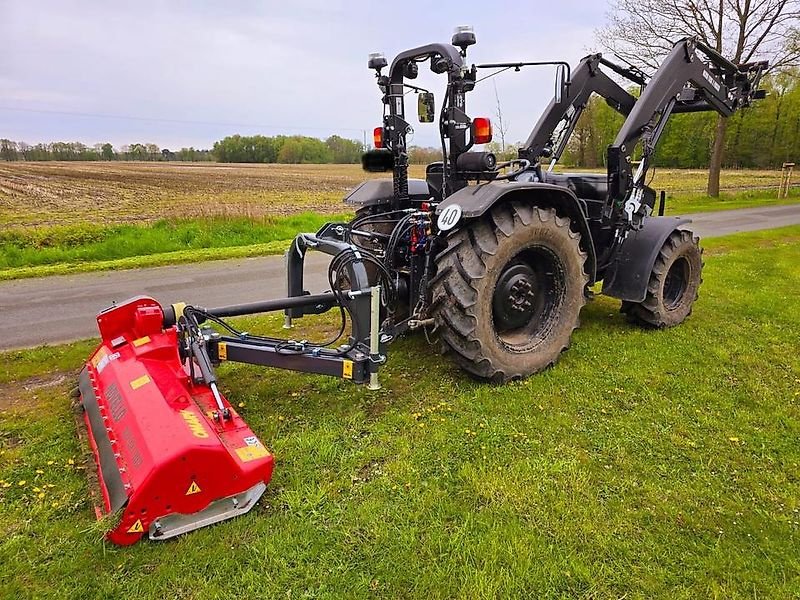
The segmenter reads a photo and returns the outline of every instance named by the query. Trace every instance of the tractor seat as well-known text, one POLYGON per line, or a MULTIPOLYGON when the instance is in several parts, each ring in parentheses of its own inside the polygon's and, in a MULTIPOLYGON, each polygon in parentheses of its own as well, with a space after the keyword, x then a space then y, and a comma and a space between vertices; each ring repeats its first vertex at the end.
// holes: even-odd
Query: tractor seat
POLYGON ((544 183, 548 183, 568 188, 579 198, 590 200, 606 201, 608 192, 608 186, 607 175, 603 174, 579 173, 554 173, 546 171, 542 173, 544 183))

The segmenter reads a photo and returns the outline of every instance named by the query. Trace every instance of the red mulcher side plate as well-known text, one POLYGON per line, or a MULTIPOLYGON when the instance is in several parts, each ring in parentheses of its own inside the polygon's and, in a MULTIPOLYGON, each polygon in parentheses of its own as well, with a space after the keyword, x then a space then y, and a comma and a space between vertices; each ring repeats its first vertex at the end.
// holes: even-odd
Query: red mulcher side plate
POLYGON ((150 539, 165 539, 248 512, 262 495, 271 476, 275 459, 224 398, 223 403, 231 409, 232 417, 222 422, 212 416, 217 408, 210 387, 192 382, 179 357, 176 328, 162 330, 163 312, 156 300, 139 296, 103 311, 97 317, 102 341, 80 374, 79 387, 89 442, 95 459, 102 500, 97 512, 101 516, 122 511, 118 523, 107 535, 108 540, 121 545, 133 544, 148 532, 150 539))

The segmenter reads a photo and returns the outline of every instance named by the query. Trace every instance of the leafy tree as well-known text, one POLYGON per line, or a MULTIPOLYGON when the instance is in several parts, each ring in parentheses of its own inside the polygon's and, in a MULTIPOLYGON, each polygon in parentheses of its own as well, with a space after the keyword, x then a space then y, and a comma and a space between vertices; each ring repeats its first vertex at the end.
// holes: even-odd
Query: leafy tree
POLYGON ((7 139, 0 139, 0 158, 6 161, 14 161, 18 160, 18 152, 17 143, 7 139))
POLYGON ((278 154, 277 162, 282 163, 292 163, 296 164, 311 163, 319 164, 332 162, 333 155, 329 147, 321 140, 304 136, 293 136, 288 138, 284 141, 278 154))
POLYGON ((139 143, 134 143, 130 145, 125 153, 126 160, 142 161, 147 159, 147 153, 146 149, 144 145, 139 143))
POLYGON ((332 162, 342 164, 358 163, 364 151, 363 143, 354 140, 346 139, 336 135, 332 135, 325 140, 325 143, 331 151, 332 155, 332 162))
POLYGON ((215 142, 213 149, 214 156, 218 162, 267 163, 328 163, 332 162, 345 163, 358 163, 364 148, 360 142, 334 135, 323 141, 317 138, 302 136, 282 136, 268 137, 260 135, 250 136, 243 136, 236 134, 215 142))
POLYGON ((109 143, 106 143, 101 146, 101 155, 103 160, 110 161, 115 159, 115 154, 113 146, 109 143))
MULTIPOLYGON (((507 161, 518 157, 518 151, 520 144, 505 143, 500 141, 501 142, 493 141, 485 145, 485 151, 494 153, 498 162, 507 161)), ((437 151, 438 157, 434 160, 441 160, 441 149, 437 151)))
POLYGON ((430 163, 442 160, 442 153, 441 148, 412 146, 409 149, 409 162, 412 164, 430 164, 430 163))

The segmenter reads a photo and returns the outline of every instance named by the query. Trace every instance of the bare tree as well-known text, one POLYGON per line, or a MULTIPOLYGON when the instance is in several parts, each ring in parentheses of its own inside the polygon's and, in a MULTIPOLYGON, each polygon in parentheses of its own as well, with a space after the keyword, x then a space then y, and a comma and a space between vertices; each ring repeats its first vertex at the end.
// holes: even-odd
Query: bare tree
POLYGON ((500 135, 501 147, 501 152, 505 155, 506 147, 506 134, 510 124, 504 120, 496 84, 493 79, 495 97, 496 99, 496 107, 495 112, 497 119, 497 129, 500 135))
MULTIPOLYGON (((671 48, 674 42, 683 37, 695 36, 737 64, 765 59, 770 60, 770 70, 779 70, 798 64, 800 58, 800 0, 609 0, 610 6, 607 25, 596 32, 599 42, 621 58, 637 65, 642 63, 651 68, 656 68, 660 60, 671 48)), ((718 116, 713 143, 707 190, 710 196, 718 196, 720 172, 722 167, 727 119, 718 116)))

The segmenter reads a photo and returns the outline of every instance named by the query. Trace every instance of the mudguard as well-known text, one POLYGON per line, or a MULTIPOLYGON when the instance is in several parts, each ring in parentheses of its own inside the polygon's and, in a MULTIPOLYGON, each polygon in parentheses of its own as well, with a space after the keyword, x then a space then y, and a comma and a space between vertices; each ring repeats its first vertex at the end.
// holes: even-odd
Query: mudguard
POLYGON ((670 234, 682 225, 690 223, 690 219, 678 217, 649 217, 644 222, 642 229, 630 233, 617 253, 617 257, 607 270, 604 279, 602 292, 606 295, 632 302, 641 302, 645 299, 650 275, 660 250, 670 234))
MULTIPOLYGON (((393 181, 389 179, 375 179, 366 181, 353 188, 344 198, 344 203, 358 208, 371 206, 388 205, 393 197, 393 181)), ((409 196, 411 200, 427 201, 431 195, 429 188, 425 180, 417 179, 408 179, 409 196)))
POLYGON ((581 235, 581 246, 587 252, 586 271, 592 284, 596 277, 596 257, 594 244, 588 222, 580 201, 573 192, 564 187, 540 182, 513 181, 509 182, 492 182, 480 185, 464 187, 452 194, 436 207, 438 215, 449 206, 456 204, 462 208, 462 219, 479 218, 499 202, 517 200, 533 204, 543 208, 554 208, 564 215, 570 218, 574 226, 581 235))

